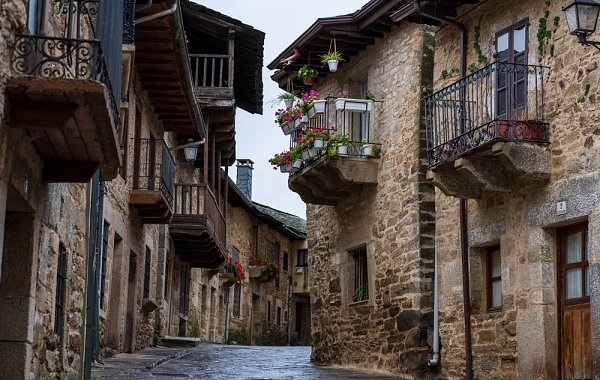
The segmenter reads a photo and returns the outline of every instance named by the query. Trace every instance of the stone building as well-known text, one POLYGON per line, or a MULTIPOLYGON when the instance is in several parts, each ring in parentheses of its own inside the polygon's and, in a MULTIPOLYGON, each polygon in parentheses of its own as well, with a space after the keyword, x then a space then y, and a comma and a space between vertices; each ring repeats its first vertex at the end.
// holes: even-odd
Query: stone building
POLYGON ((570 35, 562 8, 570 2, 471 1, 467 2, 384 1, 373 0, 351 15, 320 19, 268 65, 282 89, 291 79, 298 89, 304 86, 296 77, 299 68, 327 52, 328 40, 335 40, 345 60, 333 74, 323 69, 312 88, 329 97, 324 116, 317 116, 312 125, 331 124, 357 142, 348 155, 334 155, 324 150, 289 177, 289 185, 308 205, 308 247, 314 264, 311 279, 313 360, 389 370, 405 378, 506 378, 538 379, 600 378, 597 322, 599 310, 597 234, 598 214, 597 92, 597 49, 579 44, 576 36, 570 35), (347 90, 350 98, 361 98, 367 88, 377 97, 370 112, 363 106, 361 115, 335 108, 339 91, 347 90), (358 142, 362 139, 381 144, 375 157, 366 157, 358 142), (362 285, 361 300, 355 296, 362 285))
POLYGON ((3 4, 0 22, 3 37, 0 64, 0 260, 0 302, 4 311, 0 316, 0 372, 7 378, 75 378, 88 375, 91 363, 112 350, 130 352, 155 344, 159 335, 187 335, 191 327, 190 311, 207 307, 199 301, 198 291, 203 271, 220 268, 226 254, 227 181, 217 176, 235 162, 235 107, 254 113, 262 113, 262 80, 260 72, 264 33, 189 1, 159 0, 136 6, 134 1, 103 2, 38 0, 3 4), (184 149, 197 147, 201 153, 186 160, 184 149))

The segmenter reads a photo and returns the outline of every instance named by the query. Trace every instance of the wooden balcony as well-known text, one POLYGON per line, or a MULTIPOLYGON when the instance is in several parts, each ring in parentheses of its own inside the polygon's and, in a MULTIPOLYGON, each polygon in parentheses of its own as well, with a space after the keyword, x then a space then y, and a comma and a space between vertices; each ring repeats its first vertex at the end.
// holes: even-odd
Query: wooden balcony
POLYGON ((547 67, 533 66, 496 62, 443 89, 425 99, 427 153, 429 169, 426 177, 446 195, 462 198, 480 198, 483 191, 512 192, 516 184, 524 181, 531 183, 547 181, 550 177, 549 125, 544 119, 544 83, 547 67))
MULTIPOLYGON (((27 131, 35 148, 44 161, 43 180, 50 182, 88 182, 98 168, 102 169, 102 180, 110 180, 115 178, 121 165, 121 157, 118 138, 120 123, 118 102, 112 85, 120 87, 119 77, 111 80, 100 42, 93 40, 25 35, 17 34, 11 58, 11 66, 14 76, 7 82, 6 90, 8 107, 8 125, 13 128, 21 128, 27 131)), ((117 64, 120 72, 120 59, 119 55, 117 64)), ((115 89, 118 94, 120 88, 115 89)))
POLYGON ((175 162, 164 140, 146 139, 132 139, 135 159, 134 164, 134 173, 131 179, 132 186, 130 194, 130 205, 137 210, 138 215, 144 224, 168 224, 173 214, 173 203, 175 168, 175 162))
POLYGON ((306 203, 325 205, 337 205, 338 200, 349 197, 350 193, 359 191, 377 185, 378 168, 380 159, 378 153, 380 149, 380 144, 372 144, 377 147, 374 154, 366 155, 362 153, 359 142, 351 142, 345 154, 340 154, 336 151, 328 152, 324 148, 311 157, 303 161, 302 167, 296 172, 291 174, 288 183, 289 188, 300 195, 301 199, 306 203))
POLYGON ((169 225, 169 232, 175 246, 175 253, 179 256, 181 261, 189 262, 192 267, 205 268, 218 268, 225 259, 226 229, 226 222, 217 204, 216 198, 210 189, 205 184, 175 184, 175 212, 169 225))

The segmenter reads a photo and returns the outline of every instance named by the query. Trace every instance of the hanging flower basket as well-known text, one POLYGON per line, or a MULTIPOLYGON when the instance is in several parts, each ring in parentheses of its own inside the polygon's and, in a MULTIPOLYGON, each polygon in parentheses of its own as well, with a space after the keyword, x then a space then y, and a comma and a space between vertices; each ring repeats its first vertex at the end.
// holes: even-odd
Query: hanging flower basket
POLYGON ((336 72, 338 67, 339 61, 335 60, 329 60, 327 62, 330 72, 336 72))
POLYGON ((370 112, 372 108, 372 100, 359 99, 341 98, 336 99, 336 110, 341 111, 364 112, 370 112))
POLYGON ((294 130, 301 128, 310 121, 307 115, 303 115, 302 118, 296 119, 294 122, 294 130))
POLYGON ((308 118, 311 119, 316 115, 319 114, 323 114, 325 111, 326 100, 316 100, 311 103, 311 107, 308 110, 308 118))

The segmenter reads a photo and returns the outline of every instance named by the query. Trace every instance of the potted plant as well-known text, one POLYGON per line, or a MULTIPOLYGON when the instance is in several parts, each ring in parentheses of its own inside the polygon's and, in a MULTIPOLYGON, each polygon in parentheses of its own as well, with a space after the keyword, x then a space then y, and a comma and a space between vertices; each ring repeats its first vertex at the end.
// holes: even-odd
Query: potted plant
POLYGON ((303 81, 305 85, 312 85, 314 80, 318 75, 318 71, 315 69, 306 64, 298 71, 298 76, 297 74, 298 79, 303 81))
POLYGON ((325 100, 321 100, 322 96, 319 92, 312 90, 308 92, 301 93, 300 100, 297 105, 301 115, 298 119, 302 120, 296 120, 295 127, 301 127, 301 123, 305 124, 309 122, 309 117, 310 111, 315 103, 319 104, 323 103, 323 109, 325 100))
POLYGON ((330 72, 336 72, 339 62, 343 62, 344 60, 341 53, 339 51, 335 50, 330 52, 329 52, 320 56, 321 58, 321 62, 324 66, 327 64, 329 68, 330 72))
POLYGON ((346 95, 347 95, 346 91, 342 91, 336 100, 336 110, 340 111, 361 112, 370 112, 372 108, 372 104, 375 97, 371 90, 367 90, 364 95, 362 99, 351 98, 347 98, 346 95))
POLYGON ((337 149, 339 154, 347 154, 347 149, 349 144, 349 140, 348 135, 344 134, 337 137, 337 140, 338 144, 337 149))
POLYGON ((368 156, 372 155, 373 148, 373 144, 369 143, 367 139, 362 139, 360 148, 361 150, 361 155, 364 156, 368 156))
POLYGON ((354 294, 352 298, 353 302, 358 302, 369 299, 368 298, 368 284, 365 283, 360 286, 356 289, 354 294))
POLYGON ((297 96, 297 92, 296 91, 292 91, 290 92, 284 92, 280 94, 277 98, 279 101, 283 101, 287 109, 289 109, 293 108, 294 101, 297 96))

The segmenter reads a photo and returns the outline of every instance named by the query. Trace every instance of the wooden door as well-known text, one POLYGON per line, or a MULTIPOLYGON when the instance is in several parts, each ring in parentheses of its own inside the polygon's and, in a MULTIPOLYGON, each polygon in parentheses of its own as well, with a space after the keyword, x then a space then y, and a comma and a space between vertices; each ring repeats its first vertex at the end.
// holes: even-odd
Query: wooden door
POLYGON ((591 329, 589 287, 588 275, 589 271, 587 256, 587 222, 564 228, 559 230, 560 290, 559 288, 561 312, 560 314, 561 362, 562 379, 592 379, 591 329))

